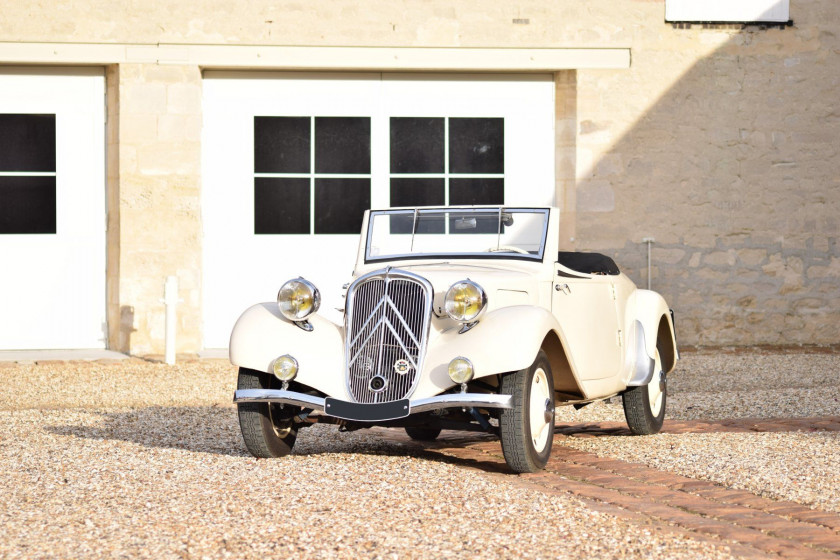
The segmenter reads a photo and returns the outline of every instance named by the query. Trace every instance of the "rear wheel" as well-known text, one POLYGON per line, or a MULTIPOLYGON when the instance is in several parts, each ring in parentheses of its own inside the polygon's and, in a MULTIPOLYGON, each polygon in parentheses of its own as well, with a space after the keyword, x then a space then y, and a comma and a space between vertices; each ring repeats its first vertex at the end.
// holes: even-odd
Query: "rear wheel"
POLYGON ((535 472, 545 467, 551 452, 553 440, 555 404, 552 373, 548 358, 544 352, 540 350, 533 364, 528 368, 503 376, 501 386, 501 393, 512 395, 513 408, 502 410, 500 416, 500 434, 503 453, 508 466, 516 472, 535 472))
MULTIPOLYGON (((264 458, 284 457, 290 453, 296 440, 297 432, 293 419, 299 412, 299 407, 266 403, 239 403, 237 407, 241 431, 248 451, 255 457, 264 458)), ((238 378, 237 389, 261 389, 280 388, 271 386, 280 383, 271 374, 240 367, 238 378)))
POLYGON ((654 361, 654 373, 652 379, 647 385, 628 388, 622 395, 624 412, 627 423, 632 433, 638 435, 648 435, 657 433, 661 430, 664 420, 667 396, 667 382, 658 350, 656 350, 654 361))

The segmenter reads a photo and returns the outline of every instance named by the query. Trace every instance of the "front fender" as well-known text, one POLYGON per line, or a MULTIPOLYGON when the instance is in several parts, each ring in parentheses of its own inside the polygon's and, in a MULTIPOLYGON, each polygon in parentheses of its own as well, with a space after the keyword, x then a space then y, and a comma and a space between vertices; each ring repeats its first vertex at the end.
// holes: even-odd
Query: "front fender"
POLYGON ((272 372, 273 361, 284 353, 292 356, 299 362, 299 372, 295 380, 333 397, 348 398, 344 380, 344 335, 342 327, 316 314, 308 319, 314 328, 311 332, 307 332, 282 317, 275 302, 253 305, 243 313, 233 328, 229 345, 230 361, 237 366, 265 372, 272 372))
POLYGON ((412 398, 423 398, 438 394, 454 385, 448 375, 448 364, 453 358, 461 356, 470 360, 474 366, 476 379, 502 373, 524 369, 532 364, 547 333, 553 330, 559 333, 560 327, 553 315, 545 309, 533 306, 524 305, 506 307, 487 313, 476 326, 461 335, 458 327, 449 328, 430 338, 421 378, 412 398))

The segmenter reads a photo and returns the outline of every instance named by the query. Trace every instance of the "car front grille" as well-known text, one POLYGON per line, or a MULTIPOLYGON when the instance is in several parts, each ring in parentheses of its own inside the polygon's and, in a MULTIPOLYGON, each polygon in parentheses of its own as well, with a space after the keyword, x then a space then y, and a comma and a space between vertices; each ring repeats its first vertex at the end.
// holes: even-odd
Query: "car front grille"
POLYGON ((415 386, 421 370, 426 347, 432 303, 433 291, 428 281, 414 274, 389 268, 363 276, 351 285, 347 293, 346 340, 347 380, 351 396, 359 403, 372 403, 387 402, 406 398, 415 386))

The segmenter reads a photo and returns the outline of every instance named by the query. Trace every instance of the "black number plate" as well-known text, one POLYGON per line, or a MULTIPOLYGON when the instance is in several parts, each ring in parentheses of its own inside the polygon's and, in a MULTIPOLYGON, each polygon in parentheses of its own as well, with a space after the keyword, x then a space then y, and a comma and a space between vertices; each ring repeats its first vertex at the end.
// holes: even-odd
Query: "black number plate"
POLYGON ((325 413, 331 416, 348 420, 371 422, 393 420, 406 417, 410 414, 410 407, 408 399, 384 403, 370 404, 354 403, 327 397, 325 400, 325 413))

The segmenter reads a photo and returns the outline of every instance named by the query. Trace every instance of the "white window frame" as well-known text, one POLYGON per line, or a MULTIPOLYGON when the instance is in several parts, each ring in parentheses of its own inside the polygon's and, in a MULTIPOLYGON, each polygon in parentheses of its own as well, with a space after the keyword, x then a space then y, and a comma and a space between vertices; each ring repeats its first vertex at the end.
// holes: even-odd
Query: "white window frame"
POLYGON ((666 0, 665 22, 749 23, 787 23, 790 19, 789 0, 666 0))

